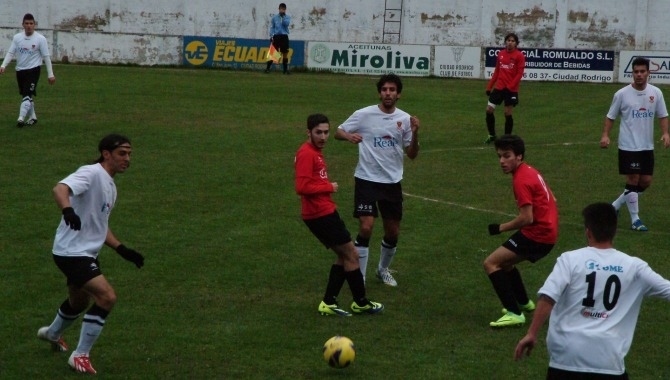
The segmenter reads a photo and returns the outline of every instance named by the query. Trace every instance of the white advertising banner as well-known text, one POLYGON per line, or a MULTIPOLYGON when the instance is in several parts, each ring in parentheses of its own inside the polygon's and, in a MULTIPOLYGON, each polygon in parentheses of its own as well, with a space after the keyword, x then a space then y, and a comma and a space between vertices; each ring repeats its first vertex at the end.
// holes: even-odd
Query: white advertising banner
POLYGON ((632 62, 637 57, 643 57, 650 60, 650 68, 649 82, 656 84, 666 84, 670 83, 670 52, 664 51, 620 51, 619 56, 619 66, 618 81, 622 83, 630 83, 633 79, 633 74, 632 62))
POLYGON ((313 42, 309 41, 307 51, 307 68, 314 70, 322 70, 352 74, 377 75, 391 73, 407 76, 430 76, 430 45, 406 45, 359 43, 347 43, 313 42))
POLYGON ((482 79, 481 60, 481 47, 451 46, 435 46, 435 50, 433 71, 433 75, 440 77, 464 78, 473 79, 482 79))

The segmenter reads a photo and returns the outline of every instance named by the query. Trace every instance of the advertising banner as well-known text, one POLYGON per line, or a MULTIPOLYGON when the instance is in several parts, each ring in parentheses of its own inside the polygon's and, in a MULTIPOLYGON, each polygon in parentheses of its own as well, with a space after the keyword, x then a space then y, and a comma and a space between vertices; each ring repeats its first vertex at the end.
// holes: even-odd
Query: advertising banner
POLYGON ((432 74, 441 77, 465 78, 472 79, 481 79, 481 47, 449 46, 435 46, 434 65, 432 74))
POLYGON ((632 63, 635 58, 639 56, 646 58, 650 60, 650 68, 649 83, 660 84, 666 84, 670 83, 670 52, 664 51, 621 51, 619 54, 619 64, 618 81, 624 83, 630 83, 633 79, 632 63))
MULTIPOLYGON (((526 55, 526 63, 523 80, 550 81, 556 81, 612 83, 614 76, 614 51, 606 50, 586 50, 518 48, 526 55)), ((485 78, 490 79, 494 70, 498 53, 504 48, 498 47, 486 47, 485 52, 485 78)))
POLYGON ((400 45, 388 44, 354 43, 308 42, 308 51, 307 68, 315 70, 322 70, 352 74, 379 75, 387 73, 393 73, 406 76, 430 76, 430 45, 400 45))
MULTIPOLYGON (((265 69, 268 59, 269 39, 250 39, 217 37, 183 36, 183 64, 187 66, 215 67, 239 69, 265 69)), ((304 66, 304 41, 295 41, 291 40, 288 53, 289 65, 300 67, 304 66)))

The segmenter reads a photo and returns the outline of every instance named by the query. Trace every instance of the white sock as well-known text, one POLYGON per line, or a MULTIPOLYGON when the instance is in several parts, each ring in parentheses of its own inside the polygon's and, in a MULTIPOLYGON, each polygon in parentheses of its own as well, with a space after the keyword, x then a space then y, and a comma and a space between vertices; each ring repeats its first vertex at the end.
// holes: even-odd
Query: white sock
POLYGON ((26 116, 29 114, 32 107, 32 103, 30 97, 24 97, 22 102, 20 106, 19 120, 25 120, 26 116))
POLYGON ((98 338, 104 326, 104 319, 96 315, 86 314, 83 319, 78 345, 75 352, 82 354, 89 354, 92 347, 98 338))
POLYGON ((31 108, 29 114, 29 120, 34 119, 36 120, 37 118, 36 114, 35 109, 34 101, 31 101, 31 108))
POLYGON ((369 251, 369 247, 357 246, 356 246, 359 256, 359 262, 360 270, 363 276, 363 277, 365 281, 366 276, 366 272, 368 260, 369 251))
POLYGON ((627 190, 623 190, 625 191, 621 194, 619 196, 612 204, 615 208, 618 211, 626 202, 626 194, 627 190))
POLYGON ((637 192, 630 191, 625 197, 627 207, 629 211, 632 223, 639 219, 639 203, 638 201, 639 197, 637 192))
POLYGON ((396 246, 391 247, 382 239, 381 248, 381 252, 380 259, 378 267, 380 269, 388 269, 391 264, 397 248, 396 246))
POLYGON ((63 331, 73 324, 76 319, 77 319, 78 315, 62 315, 59 309, 54 320, 51 324, 48 329, 48 336, 52 339, 56 339, 62 335, 63 331))

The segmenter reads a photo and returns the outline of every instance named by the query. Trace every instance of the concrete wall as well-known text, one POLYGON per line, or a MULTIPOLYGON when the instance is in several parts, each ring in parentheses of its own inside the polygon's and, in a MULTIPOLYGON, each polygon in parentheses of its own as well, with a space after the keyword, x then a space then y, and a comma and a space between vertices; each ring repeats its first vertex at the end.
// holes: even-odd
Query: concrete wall
MULTIPOLYGON (((294 1, 280 0, 287 3, 289 14, 293 17, 291 39, 311 41, 388 43, 434 45, 488 46, 501 45, 504 33, 515 30, 521 39, 521 46, 579 49, 644 50, 670 51, 670 29, 666 28, 665 15, 670 14, 670 0, 445 0, 346 0, 294 1)), ((3 10, 0 14, 0 54, 4 56, 12 35, 19 31, 23 13, 32 12, 38 21, 38 28, 50 41, 54 62, 66 58, 72 62, 129 63, 144 64, 181 64, 181 35, 192 35, 249 38, 268 38, 269 16, 275 13, 280 1, 274 0, 58 0, 3 0, 3 10)))

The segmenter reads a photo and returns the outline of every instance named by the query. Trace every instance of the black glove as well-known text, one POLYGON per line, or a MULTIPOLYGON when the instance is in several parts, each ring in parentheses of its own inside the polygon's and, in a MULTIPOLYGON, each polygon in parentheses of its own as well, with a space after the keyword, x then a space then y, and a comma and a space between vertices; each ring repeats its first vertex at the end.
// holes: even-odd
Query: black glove
POLYGON ((491 92, 490 90, 486 90, 486 95, 489 96, 490 96, 491 92))
POLYGON ((144 264, 144 258, 141 254, 134 250, 126 247, 125 245, 121 244, 116 249, 117 253, 126 260, 134 263, 138 267, 136 268, 141 268, 144 264))
POLYGON ((72 230, 79 231, 81 228, 81 218, 77 215, 72 207, 67 207, 62 209, 63 218, 67 226, 69 226, 72 230))
POLYGON ((488 230, 490 235, 497 235, 501 233, 500 228, 500 224, 489 224, 488 226, 488 230))

